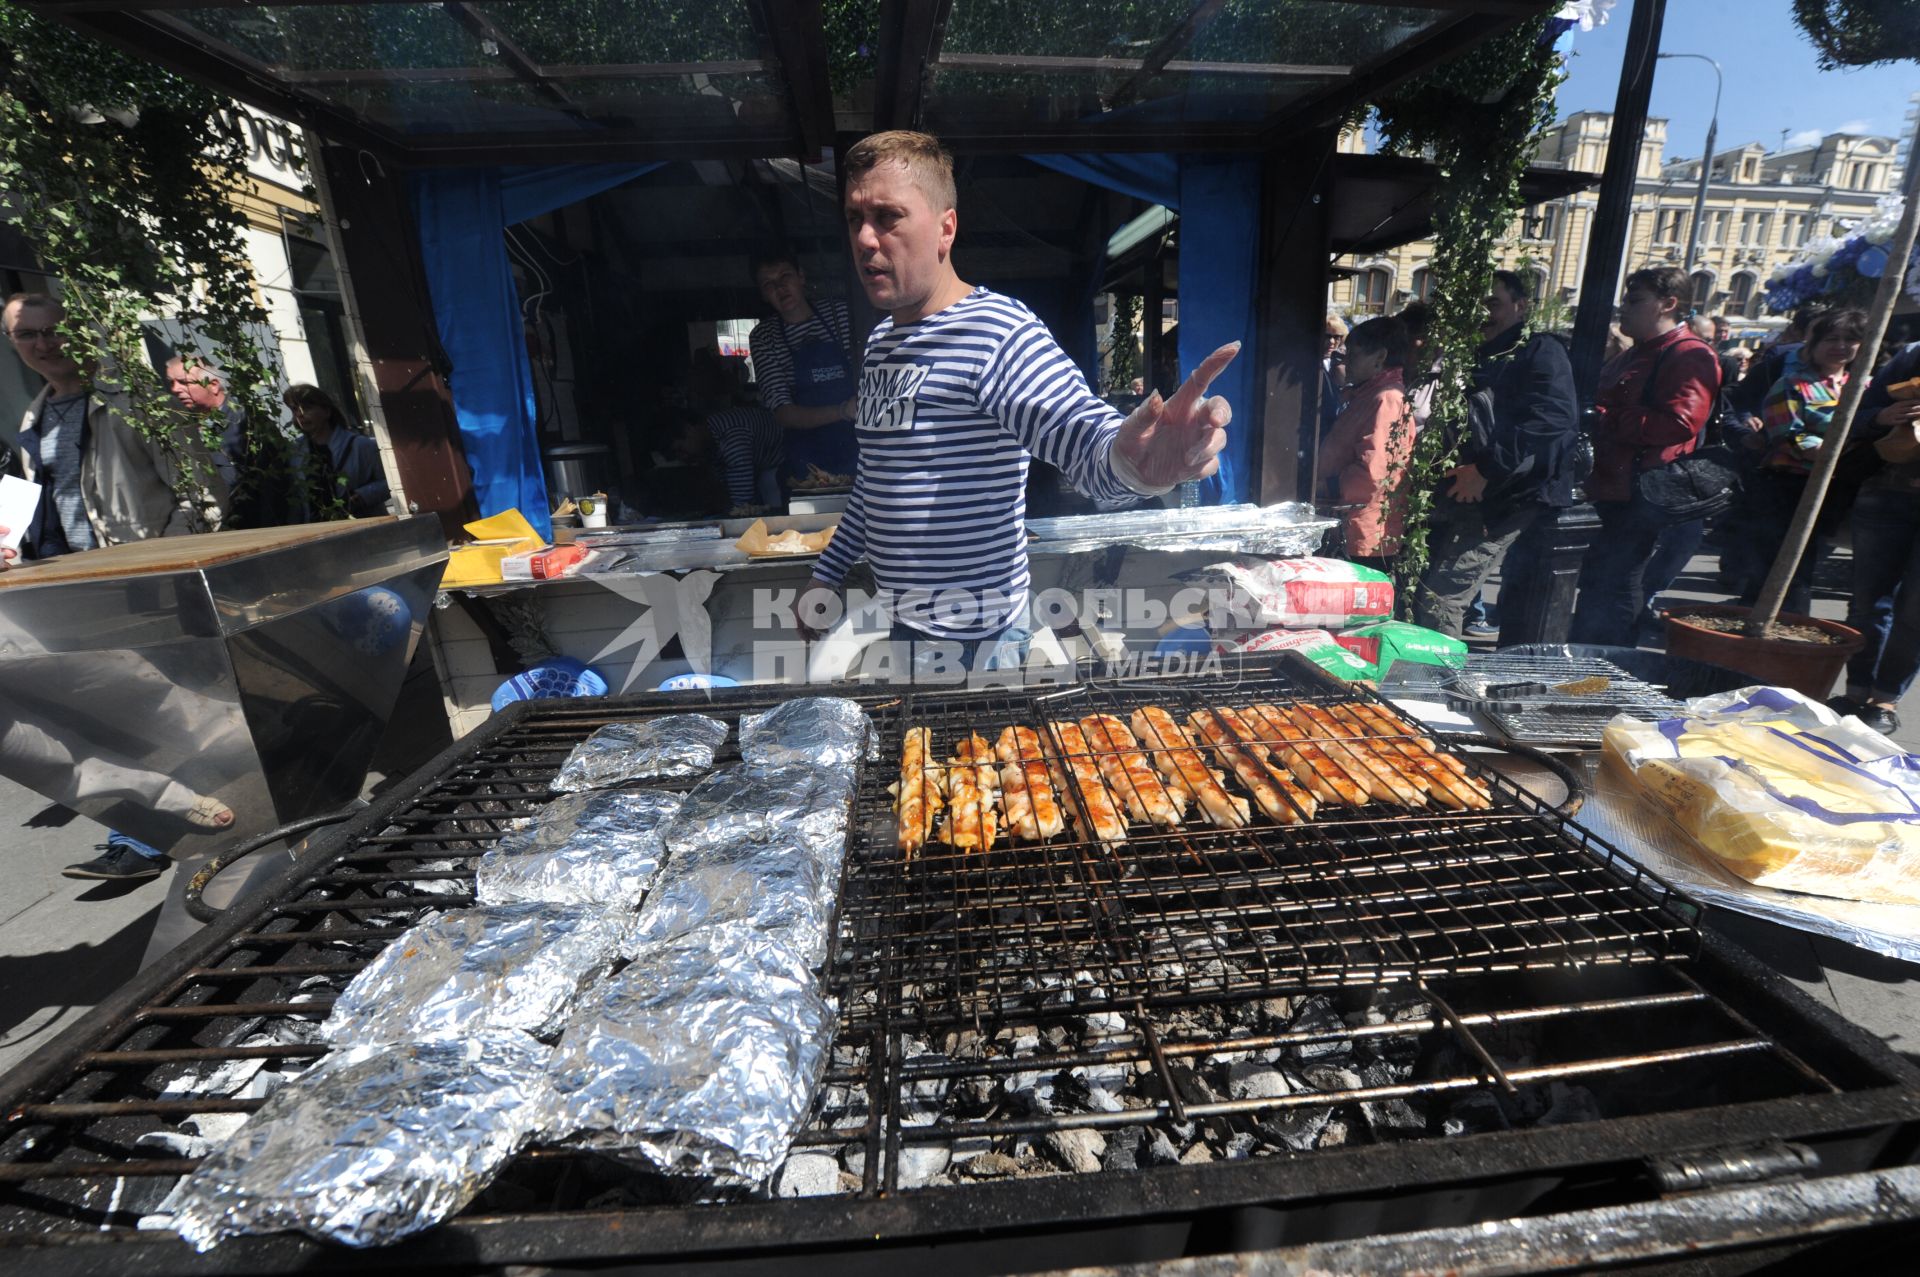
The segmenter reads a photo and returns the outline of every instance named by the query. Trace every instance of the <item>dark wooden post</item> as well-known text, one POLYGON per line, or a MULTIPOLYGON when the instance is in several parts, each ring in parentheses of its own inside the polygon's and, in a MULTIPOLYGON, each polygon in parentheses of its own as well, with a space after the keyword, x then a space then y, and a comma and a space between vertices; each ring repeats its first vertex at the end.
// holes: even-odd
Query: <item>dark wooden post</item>
POLYGON ((1327 269, 1331 250, 1331 171, 1338 130, 1327 128, 1304 133, 1265 155, 1260 193, 1262 226, 1257 271, 1253 354, 1259 359, 1255 402, 1246 427, 1260 431, 1258 500, 1263 504, 1311 497, 1311 462, 1318 443, 1321 388, 1320 348, 1326 310, 1327 269), (1299 465, 1303 452, 1309 465, 1299 465))
POLYGON ((344 299, 365 344, 407 507, 403 513, 431 513, 440 517, 450 537, 462 535, 461 525, 477 517, 471 474, 461 444, 446 376, 447 361, 438 338, 402 174, 351 148, 329 145, 318 148, 313 164, 324 207, 342 255, 348 295, 344 299))
POLYGON ((1593 403, 1615 302, 1615 291, 1626 246, 1649 101, 1667 0, 1635 0, 1629 29, 1604 170, 1588 241, 1588 257, 1580 287, 1571 357, 1577 393, 1583 407, 1593 403))

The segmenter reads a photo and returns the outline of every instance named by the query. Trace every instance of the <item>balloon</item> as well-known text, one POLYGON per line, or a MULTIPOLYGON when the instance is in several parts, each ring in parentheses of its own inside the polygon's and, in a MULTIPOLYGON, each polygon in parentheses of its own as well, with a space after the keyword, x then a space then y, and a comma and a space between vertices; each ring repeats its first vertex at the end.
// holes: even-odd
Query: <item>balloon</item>
POLYGON ((1889 255, 1883 247, 1871 246, 1861 252, 1855 264, 1856 272, 1863 277, 1877 279, 1882 275, 1889 261, 1889 255))

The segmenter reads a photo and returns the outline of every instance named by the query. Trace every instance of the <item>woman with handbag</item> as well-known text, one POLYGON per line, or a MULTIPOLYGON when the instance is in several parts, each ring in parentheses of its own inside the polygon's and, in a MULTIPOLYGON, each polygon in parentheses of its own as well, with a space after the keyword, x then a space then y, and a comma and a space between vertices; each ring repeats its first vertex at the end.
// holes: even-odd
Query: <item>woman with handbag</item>
MULTIPOLYGON (((1758 515, 1754 545, 1762 565, 1772 564, 1806 489, 1807 481, 1848 378, 1848 370, 1864 340, 1867 318, 1862 310, 1844 309, 1826 312, 1812 323, 1799 366, 1779 379, 1763 400, 1761 412, 1765 449, 1759 469, 1750 479, 1750 506, 1758 515)), ((1793 575, 1782 610, 1803 615, 1810 611, 1812 576, 1832 545, 1829 538, 1816 532, 1793 575)), ((1753 605, 1763 582, 1755 581, 1740 598, 1746 605, 1753 605)))

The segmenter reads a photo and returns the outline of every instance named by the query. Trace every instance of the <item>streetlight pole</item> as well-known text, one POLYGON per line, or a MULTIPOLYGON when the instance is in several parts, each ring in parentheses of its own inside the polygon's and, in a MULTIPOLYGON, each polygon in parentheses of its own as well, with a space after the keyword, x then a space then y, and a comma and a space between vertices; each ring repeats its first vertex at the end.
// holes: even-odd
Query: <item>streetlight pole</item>
MULTIPOLYGON (((1704 211, 1717 132, 1717 118, 1723 84, 1722 70, 1717 61, 1705 55, 1689 53, 1659 53, 1657 59, 1693 59, 1707 62, 1714 70, 1716 77, 1716 92, 1700 168, 1699 178, 1687 243, 1684 269, 1690 277, 1696 266, 1704 211)), ((1695 299, 1696 304, 1703 306, 1711 299, 1695 299)))

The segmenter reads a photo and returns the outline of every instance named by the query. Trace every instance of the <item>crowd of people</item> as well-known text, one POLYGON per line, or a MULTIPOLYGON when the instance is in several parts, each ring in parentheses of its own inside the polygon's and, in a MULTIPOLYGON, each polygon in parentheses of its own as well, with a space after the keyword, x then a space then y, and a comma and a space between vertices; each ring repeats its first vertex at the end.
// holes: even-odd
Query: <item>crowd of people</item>
MULTIPOLYGON (((1565 338, 1533 327, 1529 282, 1512 271, 1497 271, 1489 292, 1464 421, 1428 422, 1438 368, 1426 346, 1427 311, 1422 303, 1348 328, 1330 314, 1323 355, 1325 416, 1316 469, 1319 499, 1339 513, 1345 558, 1393 567, 1411 495, 1406 478, 1415 437, 1425 428, 1446 429, 1455 461, 1430 495, 1427 565, 1411 586, 1416 620, 1455 637, 1474 633, 1485 589, 1498 572, 1500 612, 1514 618, 1543 579, 1538 559, 1561 512, 1584 497, 1600 522, 1581 565, 1570 637, 1576 643, 1633 646, 1645 639, 1655 603, 1704 544, 1720 551, 1719 583, 1731 598, 1752 605, 1784 543, 1867 332, 1867 317, 1855 308, 1807 305, 1769 345, 1753 351, 1732 341, 1727 320, 1694 312, 1688 275, 1673 267, 1650 267, 1628 275, 1592 408, 1582 413, 1565 338)), ((1876 353, 1876 368, 1784 605, 1786 613, 1809 613, 1815 575, 1839 538, 1851 539, 1853 577, 1847 622, 1868 637, 1833 705, 1888 733, 1898 730, 1897 703, 1920 669, 1920 345, 1890 335, 1876 353)))

